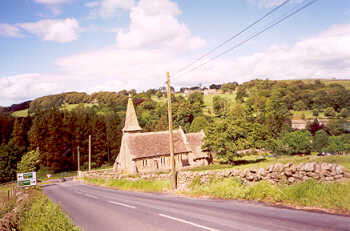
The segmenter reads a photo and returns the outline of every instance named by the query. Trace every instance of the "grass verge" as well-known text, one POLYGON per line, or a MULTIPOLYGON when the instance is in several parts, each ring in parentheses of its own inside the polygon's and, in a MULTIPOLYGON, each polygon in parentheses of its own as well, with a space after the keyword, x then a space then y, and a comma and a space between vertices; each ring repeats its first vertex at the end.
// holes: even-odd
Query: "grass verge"
POLYGON ((58 205, 54 203, 45 195, 39 190, 36 190, 30 193, 32 199, 31 204, 25 212, 23 216, 20 221, 20 230, 25 231, 43 231, 50 230, 54 231, 56 230, 75 231, 80 229, 72 224, 70 219, 62 210, 58 205))
POLYGON ((117 179, 108 179, 94 178, 84 177, 83 180, 87 183, 96 185, 109 187, 116 188, 122 190, 140 191, 147 192, 162 192, 170 190, 171 188, 170 182, 166 180, 147 180, 139 179, 135 180, 117 179))
POLYGON ((249 185, 244 185, 238 178, 226 178, 222 180, 213 179, 207 184, 200 184, 199 179, 194 179, 190 187, 190 191, 183 192, 184 194, 192 196, 207 196, 215 198, 230 199, 238 199, 262 201, 271 204, 280 204, 293 207, 300 206, 308 208, 326 209, 331 212, 346 214, 350 214, 350 181, 327 183, 319 182, 315 180, 311 180, 291 185, 277 185, 264 181, 249 185))

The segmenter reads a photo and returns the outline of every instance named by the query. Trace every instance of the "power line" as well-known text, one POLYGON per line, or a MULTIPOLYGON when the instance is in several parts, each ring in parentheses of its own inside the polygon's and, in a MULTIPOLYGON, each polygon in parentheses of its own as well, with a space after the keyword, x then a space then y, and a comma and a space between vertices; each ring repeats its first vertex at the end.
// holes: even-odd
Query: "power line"
POLYGON ((190 70, 179 75, 177 76, 183 76, 181 75, 187 74, 195 70, 222 56, 241 46, 247 42, 257 37, 268 30, 281 23, 292 16, 298 13, 304 9, 310 6, 318 1, 319 0, 314 0, 297 9, 285 16, 281 18, 277 21, 274 23, 273 23, 262 30, 256 33, 239 43, 234 46, 215 56, 211 58, 207 61, 191 69, 190 70))
POLYGON ((177 71, 175 75, 185 70, 191 66, 204 58, 223 46, 224 45, 236 38, 251 28, 276 11, 288 3, 291 0, 286 0, 268 12, 263 16, 251 24, 249 25, 239 32, 210 50, 206 53, 198 58, 194 61, 187 65, 177 71))

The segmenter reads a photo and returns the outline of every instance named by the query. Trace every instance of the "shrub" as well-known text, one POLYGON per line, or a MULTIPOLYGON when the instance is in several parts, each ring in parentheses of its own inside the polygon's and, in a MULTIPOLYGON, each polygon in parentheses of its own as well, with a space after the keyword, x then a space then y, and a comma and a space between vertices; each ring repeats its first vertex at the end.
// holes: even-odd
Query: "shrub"
POLYGON ((40 165, 40 154, 39 149, 38 149, 27 152, 23 155, 21 161, 17 163, 17 172, 23 172, 21 173, 28 172, 32 172, 38 170, 40 165))
POLYGON ((324 112, 325 116, 330 117, 335 117, 336 116, 336 112, 335 111, 332 107, 327 107, 329 108, 326 108, 324 112))

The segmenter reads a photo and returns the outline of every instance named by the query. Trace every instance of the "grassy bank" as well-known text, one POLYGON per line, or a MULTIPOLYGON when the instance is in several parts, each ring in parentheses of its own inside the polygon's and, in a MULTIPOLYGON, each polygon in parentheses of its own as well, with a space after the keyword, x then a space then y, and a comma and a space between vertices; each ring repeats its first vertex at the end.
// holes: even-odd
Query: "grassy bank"
POLYGON ((291 185, 275 185, 268 182, 264 181, 249 185, 244 185, 239 179, 233 178, 228 178, 221 180, 217 180, 213 179, 209 184, 200 184, 199 179, 196 179, 192 182, 190 191, 184 192, 184 194, 192 196, 207 196, 215 198, 230 199, 240 199, 261 201, 272 204, 280 204, 288 206, 327 209, 333 212, 337 212, 341 213, 350 214, 350 183, 349 181, 330 183, 323 183, 313 180, 309 180, 305 182, 298 183, 291 185))
POLYGON ((72 224, 70 219, 62 210, 59 206, 54 203, 45 195, 39 190, 35 190, 30 193, 31 198, 31 202, 29 207, 25 211, 23 216, 20 221, 20 230, 27 231, 34 231, 59 230, 70 231, 81 230, 72 224))
POLYGON ((149 192, 162 192, 167 191, 171 189, 170 181, 166 180, 148 180, 138 179, 134 181, 122 179, 109 179, 93 178, 89 178, 85 177, 83 180, 87 183, 96 185, 109 187, 116 188, 122 190, 140 191, 149 192))

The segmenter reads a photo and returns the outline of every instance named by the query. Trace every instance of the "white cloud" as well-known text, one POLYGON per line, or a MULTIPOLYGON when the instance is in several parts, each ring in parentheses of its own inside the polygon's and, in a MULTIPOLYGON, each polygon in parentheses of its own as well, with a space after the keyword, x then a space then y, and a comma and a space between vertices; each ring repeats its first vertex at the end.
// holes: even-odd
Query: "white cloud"
POLYGON ((0 23, 0 36, 9 37, 23 37, 23 36, 20 31, 17 27, 9 24, 4 24, 0 23))
MULTIPOLYGON (((191 63, 192 59, 178 57, 182 52, 177 53, 162 46, 150 48, 134 49, 122 49, 117 46, 112 46, 97 50, 58 59, 56 63, 61 70, 61 74, 35 74, 5 77, 0 78, 0 105, 15 103, 40 96, 67 91, 84 91, 89 93, 102 90, 115 91, 134 88, 140 90, 164 86, 167 70, 173 75, 176 70, 185 65, 191 63)), ((194 85, 199 83, 206 84, 233 81, 241 82, 257 78, 282 79, 319 78, 332 77, 346 79, 350 79, 350 24, 335 26, 317 35, 300 41, 290 46, 275 45, 261 52, 235 58, 223 57, 189 74, 172 78, 172 84, 177 87, 194 85)))
POLYGON ((79 24, 77 20, 73 18, 66 18, 68 19, 56 20, 41 20, 37 22, 31 23, 27 23, 17 24, 17 26, 25 30, 29 33, 36 35, 40 37, 46 41, 52 41, 64 43, 65 42, 69 42, 77 39, 80 28, 79 24))
POLYGON ((69 3, 73 0, 34 0, 36 3, 50 5, 57 5, 62 4, 69 3))
POLYGON ((181 50, 194 50, 202 47, 205 45, 205 41, 199 37, 193 37, 185 24, 179 22, 176 16, 181 13, 181 12, 176 4, 168 0, 140 0, 137 6, 132 8, 130 14, 130 27, 126 30, 122 30, 116 35, 117 46, 121 48, 137 48, 149 46, 161 46, 172 49, 181 50))
POLYGON ((135 0, 102 0, 101 2, 93 1, 94 2, 89 2, 85 4, 85 7, 90 8, 90 17, 94 18, 99 17, 106 19, 104 18, 110 18, 116 15, 118 9, 120 9, 126 11, 130 10, 135 4, 135 0))

